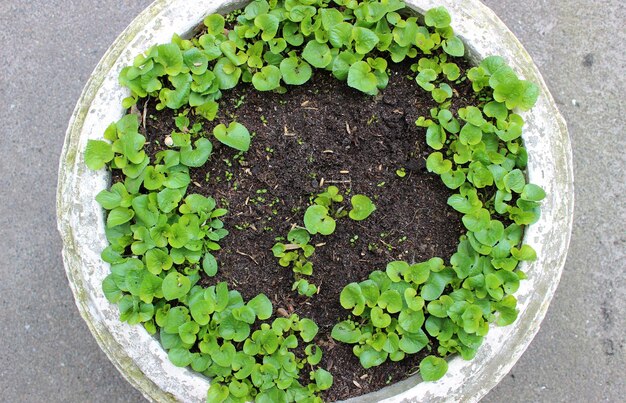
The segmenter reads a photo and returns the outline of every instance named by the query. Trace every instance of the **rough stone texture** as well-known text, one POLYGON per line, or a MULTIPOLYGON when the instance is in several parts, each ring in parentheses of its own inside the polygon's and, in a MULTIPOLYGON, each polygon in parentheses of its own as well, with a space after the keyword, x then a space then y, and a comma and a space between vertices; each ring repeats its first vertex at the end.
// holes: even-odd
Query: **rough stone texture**
POLYGON ((626 37, 623 24, 626 19, 626 3, 622 0, 593 1, 560 0, 536 0, 516 1, 486 0, 487 4, 504 20, 525 46, 539 67, 569 126, 574 158, 576 208, 570 251, 560 284, 538 336, 507 377, 485 398, 484 402, 556 402, 623 401, 626 390, 626 325, 626 205, 624 201, 625 182, 622 175, 626 167, 624 128, 626 124, 625 80, 626 54, 623 49, 626 37))
MULTIPOLYGON (((5 159, 1 159, 3 192, 0 196, 2 235, 0 298, 4 320, 0 332, 3 342, 0 354, 0 401, 141 401, 141 396, 123 380, 99 349, 78 314, 69 291, 60 258, 60 241, 55 229, 54 204, 57 162, 67 122, 81 89, 101 55, 126 24, 149 2, 103 0, 96 2, 59 1, 39 2, 0 2, 0 20, 2 24, 0 57, 5 63, 0 78, 0 118, 5 159)), ((625 163, 620 153, 625 141, 618 135, 625 122, 623 111, 624 32, 621 24, 626 15, 622 1, 615 0, 599 3, 584 1, 529 0, 520 5, 510 0, 488 2, 506 21, 536 59, 569 125, 574 146, 577 187, 577 211, 570 255, 559 290, 537 339, 512 371, 516 378, 507 378, 484 401, 620 401, 626 389, 616 381, 626 378, 624 366, 624 290, 618 287, 624 283, 624 205, 620 198, 625 183, 617 177, 625 163)))

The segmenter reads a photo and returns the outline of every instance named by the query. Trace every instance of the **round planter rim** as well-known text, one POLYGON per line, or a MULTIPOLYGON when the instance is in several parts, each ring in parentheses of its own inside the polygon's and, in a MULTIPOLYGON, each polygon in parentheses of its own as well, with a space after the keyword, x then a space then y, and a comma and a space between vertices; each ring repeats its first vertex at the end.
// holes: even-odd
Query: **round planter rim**
MULTIPOLYGON (((64 266, 79 311, 100 346, 124 377, 149 400, 161 402, 180 401, 191 402, 204 401, 209 384, 207 378, 188 369, 175 367, 157 340, 140 327, 119 322, 117 306, 108 303, 101 290, 101 282, 110 269, 99 257, 106 244, 104 233, 104 212, 95 201, 94 196, 108 185, 110 177, 104 169, 94 173, 84 165, 84 148, 88 139, 101 139, 106 126, 122 116, 121 100, 129 94, 116 83, 120 69, 152 44, 167 42, 173 33, 189 33, 211 12, 228 12, 249 2, 238 0, 156 0, 129 25, 108 49, 87 83, 70 120, 60 160, 57 199, 58 227, 62 237, 64 266)), ((439 382, 423 383, 415 376, 372 393, 349 400, 356 402, 478 401, 506 375, 528 346, 538 331, 559 281, 568 250, 573 218, 573 172, 570 142, 566 125, 536 65, 514 35, 492 11, 478 0, 408 0, 406 5, 419 12, 441 5, 448 9, 453 19, 452 26, 467 45, 469 59, 476 61, 490 55, 502 55, 520 75, 540 86, 541 94, 535 107, 522 115, 526 121, 524 140, 529 156, 528 176, 530 181, 544 187, 548 196, 543 202, 541 219, 525 231, 525 241, 537 250, 539 260, 520 266, 529 275, 515 295, 519 301, 520 314, 516 323, 506 327, 492 327, 474 359, 467 362, 456 356, 449 361, 449 371, 439 382)))

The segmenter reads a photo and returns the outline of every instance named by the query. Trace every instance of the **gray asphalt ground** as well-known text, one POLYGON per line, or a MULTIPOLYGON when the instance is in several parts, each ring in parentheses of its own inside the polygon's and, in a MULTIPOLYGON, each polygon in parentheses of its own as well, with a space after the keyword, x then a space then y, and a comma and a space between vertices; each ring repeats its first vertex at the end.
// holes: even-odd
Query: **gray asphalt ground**
MULTIPOLYGON (((144 399, 118 373, 99 348, 77 312, 62 266, 60 239, 56 231, 55 200, 58 161, 68 120, 84 85, 105 50, 128 23, 148 4, 150 0, 21 0, 0 0, 0 221, 0 304, 0 402, 139 402, 144 399)), ((626 2, 622 0, 485 0, 521 40, 537 62, 568 124, 572 140, 576 180, 576 214, 569 256, 560 285, 539 334, 508 376, 483 401, 487 402, 561 402, 624 401, 626 393, 626 267, 625 263, 626 239, 624 128, 626 124, 625 85, 626 61, 626 2)))

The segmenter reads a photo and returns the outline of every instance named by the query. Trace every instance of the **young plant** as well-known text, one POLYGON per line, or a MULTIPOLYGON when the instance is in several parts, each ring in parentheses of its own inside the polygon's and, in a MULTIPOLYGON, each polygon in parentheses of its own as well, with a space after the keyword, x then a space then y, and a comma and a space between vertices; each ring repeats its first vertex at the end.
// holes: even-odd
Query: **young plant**
POLYGON ((352 208, 349 214, 350 218, 356 221, 360 221, 364 220, 370 216, 376 209, 374 204, 369 197, 362 195, 354 195, 351 199, 352 208))
POLYGON ((330 235, 335 231, 336 225, 335 219, 330 216, 327 208, 322 205, 316 204, 307 208, 304 217, 304 224, 308 232, 314 235, 318 233, 322 235, 330 235))
POLYGON ((274 245, 272 249, 273 255, 279 259, 279 264, 283 267, 291 267, 296 279, 291 290, 297 290, 300 295, 310 297, 318 292, 318 288, 306 280, 301 276, 311 276, 313 273, 313 264, 307 259, 315 252, 315 247, 309 244, 310 238, 309 232, 302 228, 294 228, 287 235, 288 244, 279 242, 274 245))

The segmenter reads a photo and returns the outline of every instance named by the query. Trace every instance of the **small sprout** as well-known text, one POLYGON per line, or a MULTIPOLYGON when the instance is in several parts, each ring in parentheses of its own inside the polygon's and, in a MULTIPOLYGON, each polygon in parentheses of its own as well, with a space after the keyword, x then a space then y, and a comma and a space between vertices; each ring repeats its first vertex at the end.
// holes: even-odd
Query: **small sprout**
POLYGON ((269 123, 268 122, 267 118, 263 115, 261 115, 260 118, 261 121, 264 126, 265 126, 269 123))
POLYGON ((350 239, 351 246, 354 247, 356 243, 356 242, 359 238, 359 236, 355 234, 356 235, 353 235, 350 239))
POLYGON ((386 182, 384 181, 380 182, 377 184, 377 187, 381 187, 385 186, 386 182))
POLYGON ((333 202, 339 203, 343 201, 343 196, 339 194, 339 189, 335 186, 332 185, 327 188, 325 192, 321 193, 314 199, 314 203, 321 205, 327 208, 330 208, 333 202))
POLYGON ((397 176, 400 178, 404 178, 406 176, 406 172, 405 168, 401 168, 395 171, 397 176))
POLYGON ((292 290, 297 290, 298 294, 303 296, 310 297, 314 295, 319 292, 318 288, 314 284, 310 284, 306 279, 300 279, 294 282, 292 286, 292 290))
POLYGON ((245 95, 241 95, 235 102, 234 104, 234 108, 237 109, 244 103, 245 95))

